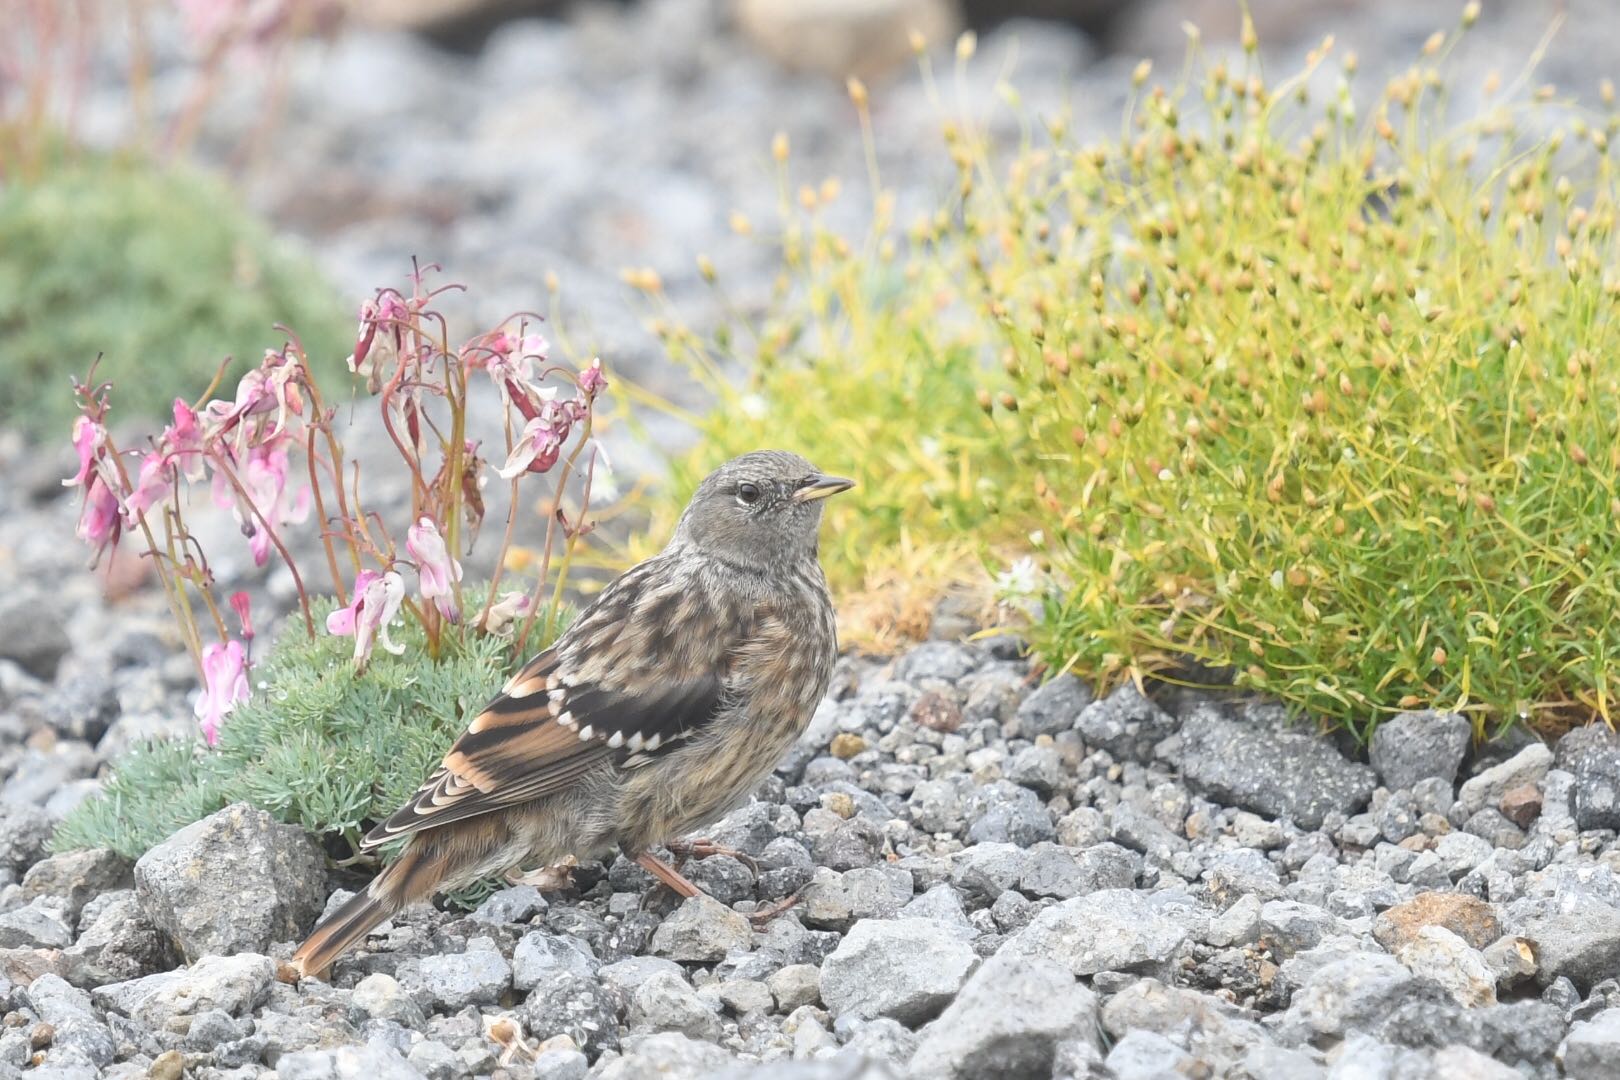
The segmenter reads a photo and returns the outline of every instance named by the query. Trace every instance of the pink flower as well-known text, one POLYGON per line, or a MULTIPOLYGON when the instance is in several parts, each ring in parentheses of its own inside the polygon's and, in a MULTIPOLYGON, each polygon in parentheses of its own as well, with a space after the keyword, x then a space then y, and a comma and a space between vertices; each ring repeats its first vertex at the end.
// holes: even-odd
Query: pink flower
POLYGON ((204 647, 202 660, 204 686, 195 706, 194 711, 205 739, 211 747, 217 744, 219 726, 225 716, 239 703, 248 699, 250 690, 246 672, 247 662, 246 650, 240 641, 231 640, 223 643, 212 643, 204 647))
POLYGON ((485 632, 494 635, 499 635, 508 631, 518 619, 526 615, 532 603, 531 598, 525 593, 518 591, 508 591, 503 593, 498 601, 490 606, 482 626, 485 632))
POLYGON ((267 563, 272 546, 271 530, 301 522, 307 518, 310 506, 310 493, 307 486, 299 486, 294 495, 289 496, 290 457, 286 447, 290 439, 277 438, 250 448, 245 466, 241 466, 238 477, 247 497, 246 505, 221 474, 215 473, 214 498, 217 505, 230 508, 248 539, 255 565, 261 566, 267 563))
POLYGON ((235 591, 229 598, 229 605, 238 616, 242 627, 242 637, 247 641, 251 642, 255 635, 251 619, 251 599, 246 591, 235 591))
POLYGON ((349 606, 332 612, 327 618, 327 631, 335 636, 355 636, 354 662, 362 667, 372 652, 374 639, 380 641, 385 649, 395 655, 403 654, 404 647, 393 642, 388 635, 389 624, 399 610, 404 598, 404 585, 402 576, 393 570, 383 573, 368 570, 360 572, 355 583, 354 597, 349 606))
POLYGON ((89 478, 106 440, 106 432, 103 425, 82 414, 74 422, 72 441, 78 457, 79 466, 75 475, 62 481, 63 486, 78 486, 84 484, 89 478))
POLYGON ((161 448, 143 455, 135 488, 125 500, 124 513, 126 523, 132 526, 153 506, 165 501, 172 492, 173 471, 167 461, 165 454, 161 448))
POLYGON ((99 473, 92 473, 86 489, 85 499, 76 533, 80 539, 95 548, 98 558, 102 551, 116 544, 121 533, 122 523, 118 498, 99 473))
POLYGON ((600 358, 595 358, 590 365, 579 375, 579 385, 582 392, 589 398, 593 399, 607 386, 607 379, 603 371, 600 358))
POLYGON ((462 580, 462 566, 450 555, 435 523, 430 517, 424 516, 408 530, 407 549, 417 563, 420 591, 424 600, 433 602, 443 616, 453 622, 460 618, 455 606, 453 583, 462 580))
POLYGON ((537 414, 527 422, 504 465, 496 472, 504 479, 511 479, 526 471, 543 473, 556 464, 563 444, 569 435, 573 421, 570 411, 548 399, 537 414))
POLYGON ((366 380, 368 391, 374 394, 380 391, 386 370, 397 361, 410 311, 401 295, 391 289, 381 291, 375 299, 365 301, 361 306, 356 347, 345 363, 351 372, 363 376, 366 380))
POLYGON ((198 414, 182 399, 176 398, 173 403, 173 423, 166 428, 160 440, 160 446, 166 450, 189 481, 201 480, 206 473, 206 462, 203 455, 203 433, 198 414))

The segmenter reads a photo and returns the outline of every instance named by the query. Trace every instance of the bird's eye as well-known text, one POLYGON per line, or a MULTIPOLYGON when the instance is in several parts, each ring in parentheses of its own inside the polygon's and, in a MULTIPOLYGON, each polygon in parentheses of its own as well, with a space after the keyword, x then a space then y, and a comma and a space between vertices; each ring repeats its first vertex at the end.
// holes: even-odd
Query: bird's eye
POLYGON ((757 502, 761 494, 760 488, 752 483, 743 483, 738 486, 737 497, 740 502, 745 505, 751 505, 757 502))

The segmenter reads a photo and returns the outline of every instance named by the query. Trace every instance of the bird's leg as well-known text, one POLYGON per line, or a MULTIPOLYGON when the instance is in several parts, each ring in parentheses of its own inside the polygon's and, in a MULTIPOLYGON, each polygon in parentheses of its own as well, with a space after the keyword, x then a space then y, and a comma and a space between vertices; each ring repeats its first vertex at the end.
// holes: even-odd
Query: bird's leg
POLYGON ((552 865, 545 866, 526 872, 515 866, 505 872, 505 880, 512 885, 530 885, 542 891, 557 891, 572 886, 572 873, 578 861, 572 856, 567 856, 564 860, 552 865))
POLYGON ((690 858, 704 858, 714 855, 729 856, 744 864, 757 876, 759 869, 758 862, 745 852, 717 844, 706 838, 670 840, 665 845, 679 864, 690 858))
POLYGON ((680 896, 688 898, 702 894, 702 890, 682 875, 677 869, 648 852, 643 852, 634 856, 634 861, 658 880, 680 896))
POLYGON ((799 902, 800 898, 799 892, 795 891, 782 899, 758 909, 748 916, 749 921, 756 929, 760 929, 771 920, 787 911, 799 902))

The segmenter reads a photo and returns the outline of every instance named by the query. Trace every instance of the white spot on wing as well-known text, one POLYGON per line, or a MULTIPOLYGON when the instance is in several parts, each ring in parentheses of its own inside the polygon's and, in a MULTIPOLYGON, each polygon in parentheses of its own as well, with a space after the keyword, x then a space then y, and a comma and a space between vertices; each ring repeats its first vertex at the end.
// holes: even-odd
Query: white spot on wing
POLYGON ((616 749, 624 745, 625 739, 623 732, 619 731, 615 731, 606 742, 608 746, 616 749))
POLYGON ((579 737, 582 742, 590 739, 595 735, 593 725, 588 724, 579 730, 579 737))

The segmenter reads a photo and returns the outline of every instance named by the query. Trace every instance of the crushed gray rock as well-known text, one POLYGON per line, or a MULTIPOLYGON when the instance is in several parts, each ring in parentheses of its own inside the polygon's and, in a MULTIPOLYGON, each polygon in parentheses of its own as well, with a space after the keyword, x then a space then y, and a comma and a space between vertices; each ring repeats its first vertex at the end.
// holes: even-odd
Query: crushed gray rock
POLYGON ((1373 734, 1369 749, 1370 762, 1387 788, 1394 790, 1410 790, 1421 780, 1435 778, 1449 785, 1453 783, 1472 739, 1472 725, 1461 714, 1428 710, 1398 714, 1381 722, 1373 734))
POLYGON ((857 922, 821 966, 820 995, 834 1016, 852 1015, 863 1018, 886 1016, 914 1026, 937 1015, 951 1000, 979 961, 961 928, 928 920, 910 918, 887 920, 868 919, 857 922))

